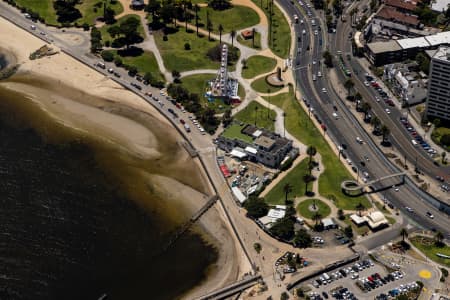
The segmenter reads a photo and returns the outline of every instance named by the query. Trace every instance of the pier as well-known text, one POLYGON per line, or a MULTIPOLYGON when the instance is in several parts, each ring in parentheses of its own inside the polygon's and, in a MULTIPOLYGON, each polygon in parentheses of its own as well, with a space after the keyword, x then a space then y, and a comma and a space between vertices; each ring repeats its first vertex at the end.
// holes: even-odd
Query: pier
POLYGON ((208 300, 213 299, 215 300, 224 299, 241 292, 249 288, 258 283, 262 279, 261 275, 255 275, 233 283, 229 285, 219 289, 211 292, 196 299, 199 300, 208 300))

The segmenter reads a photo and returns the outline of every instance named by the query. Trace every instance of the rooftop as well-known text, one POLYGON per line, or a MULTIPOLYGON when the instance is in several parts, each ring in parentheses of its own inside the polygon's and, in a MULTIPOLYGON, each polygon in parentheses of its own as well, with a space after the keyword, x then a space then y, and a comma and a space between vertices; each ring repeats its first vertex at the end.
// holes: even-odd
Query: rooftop
POLYGON ((242 131, 246 126, 246 124, 241 125, 235 123, 226 128, 222 135, 227 138, 232 139, 236 139, 241 140, 248 143, 252 143, 252 137, 246 134, 242 133, 242 131))
POLYGON ((255 141, 255 143, 256 145, 264 147, 266 149, 271 149, 271 148, 274 144, 276 142, 268 137, 264 136, 259 136, 255 141))
POLYGON ((441 46, 436 52, 433 56, 433 60, 439 60, 443 61, 450 62, 450 47, 448 46, 441 46))
POLYGON ((380 42, 376 42, 367 44, 367 46, 373 54, 391 51, 398 51, 402 49, 396 41, 390 40, 392 41, 383 42, 385 41, 380 42))
POLYGON ((426 48, 430 46, 430 45, 427 40, 423 37, 420 37, 416 38, 410 38, 397 40, 398 44, 400 45, 402 49, 421 48, 426 48))
POLYGON ((434 11, 438 12, 442 12, 446 10, 447 10, 448 5, 450 4, 450 0, 434 0, 432 1, 431 2, 431 9, 434 11))
POLYGON ((442 32, 432 35, 431 35, 424 37, 429 43, 432 47, 433 46, 444 44, 450 44, 450 31, 444 31, 446 32, 442 32))
POLYGON ((412 25, 415 26, 419 25, 420 21, 419 20, 416 16, 413 16, 405 14, 399 11, 395 8, 390 6, 385 6, 377 13, 376 17, 394 21, 394 22, 412 25))
POLYGON ((385 0, 385 4, 390 6, 400 8, 405 10, 414 11, 416 7, 417 6, 413 3, 409 1, 399 0, 385 0))

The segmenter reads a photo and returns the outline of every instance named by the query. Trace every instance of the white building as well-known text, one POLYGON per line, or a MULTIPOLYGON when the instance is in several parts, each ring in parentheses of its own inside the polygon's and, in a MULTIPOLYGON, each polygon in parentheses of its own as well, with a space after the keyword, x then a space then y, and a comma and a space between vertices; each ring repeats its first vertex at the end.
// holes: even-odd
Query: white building
POLYGON ((429 84, 428 85, 428 98, 426 108, 426 113, 428 118, 437 117, 446 120, 450 120, 450 47, 446 46, 441 46, 433 56, 431 60, 429 84))
POLYGON ((425 101, 427 96, 427 88, 426 90, 427 82, 426 75, 424 76, 418 72, 410 71, 410 68, 418 67, 416 63, 411 64, 407 64, 397 63, 397 64, 386 65, 384 75, 386 80, 390 82, 392 87, 391 89, 394 94, 398 97, 402 105, 412 105, 420 103, 425 101))
POLYGON ((448 7, 449 3, 450 5, 450 0, 435 0, 431 1, 431 9, 434 11, 441 13, 446 11, 448 7))

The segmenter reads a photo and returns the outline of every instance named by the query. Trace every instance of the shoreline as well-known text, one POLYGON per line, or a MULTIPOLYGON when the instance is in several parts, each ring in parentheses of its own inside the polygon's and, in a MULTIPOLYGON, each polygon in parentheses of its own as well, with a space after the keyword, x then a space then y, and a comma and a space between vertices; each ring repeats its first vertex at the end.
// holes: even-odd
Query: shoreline
MULTIPOLYGON (((204 202, 199 199, 201 194, 208 193, 209 185, 202 169, 197 178, 192 178, 192 168, 199 168, 198 163, 191 159, 182 147, 162 144, 161 136, 166 136, 169 141, 181 140, 180 136, 167 120, 154 108, 142 99, 96 71, 80 63, 63 53, 32 61, 28 60, 28 55, 44 44, 40 40, 0 17, 0 37, 8 47, 5 52, 14 53, 20 67, 16 75, 0 84, 12 90, 18 89, 28 95, 28 99, 34 103, 57 123, 72 130, 82 132, 100 140, 105 140, 116 146, 120 146, 120 150, 138 160, 145 159, 164 162, 164 157, 161 153, 170 148, 176 155, 173 165, 167 167, 166 174, 154 173, 149 176, 158 175, 164 184, 159 185, 168 196, 166 207, 173 205, 172 211, 178 210, 172 201, 182 202, 184 212, 178 212, 177 217, 191 213, 204 202), (37 78, 43 82, 43 86, 32 86, 15 79, 21 78, 37 78), (140 122, 144 116, 151 120, 153 124, 158 124, 158 134, 140 122), (89 94, 79 89, 81 85, 89 94), (180 171, 172 176, 171 171, 180 171), (68 94, 64 87, 71 89, 68 94), (179 190, 182 194, 177 194, 174 190, 179 190), (137 115, 136 119, 129 117, 137 115), (48 97, 41 97, 46 93, 48 97), (176 165, 180 162, 181 168, 176 165)), ((219 211, 215 208, 203 216, 199 224, 203 228, 200 232, 205 239, 216 247, 219 253, 219 260, 206 271, 206 279, 180 296, 185 297, 219 288, 224 282, 236 279, 239 269, 236 248, 230 232, 219 211), (223 222, 216 222, 218 217, 223 222)), ((146 203, 139 203, 145 207, 146 203)))

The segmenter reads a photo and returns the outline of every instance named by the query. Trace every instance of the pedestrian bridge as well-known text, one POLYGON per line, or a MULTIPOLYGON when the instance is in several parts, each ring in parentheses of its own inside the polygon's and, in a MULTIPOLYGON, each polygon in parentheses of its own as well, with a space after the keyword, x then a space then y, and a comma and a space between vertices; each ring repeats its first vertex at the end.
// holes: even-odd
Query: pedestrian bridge
POLYGON ((406 172, 400 172, 398 173, 392 174, 385 176, 379 178, 366 183, 362 184, 354 180, 346 180, 341 183, 341 188, 344 194, 355 197, 367 193, 372 193, 380 191, 390 187, 391 185, 385 187, 381 186, 381 187, 376 189, 373 184, 379 183, 392 178, 400 178, 400 182, 397 184, 404 184, 405 180, 406 172), (369 188, 369 191, 366 189, 369 188))

